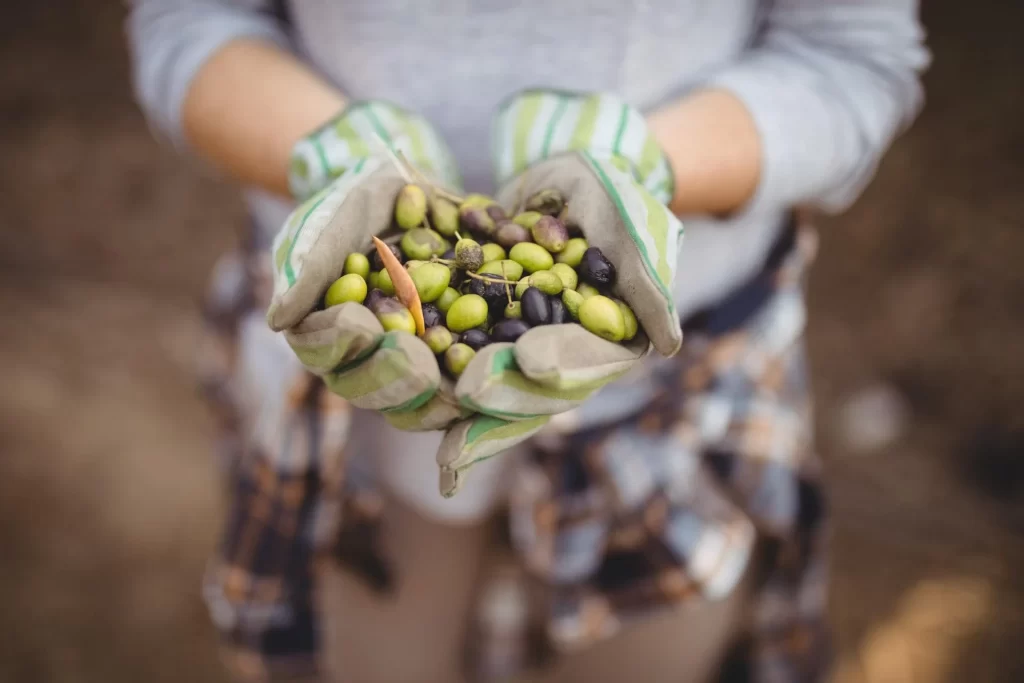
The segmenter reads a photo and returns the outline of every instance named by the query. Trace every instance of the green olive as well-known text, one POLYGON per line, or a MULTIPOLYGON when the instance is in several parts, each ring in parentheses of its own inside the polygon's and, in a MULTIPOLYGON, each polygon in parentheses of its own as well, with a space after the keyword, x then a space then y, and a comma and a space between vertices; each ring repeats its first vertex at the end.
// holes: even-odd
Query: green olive
POLYGON ((565 289, 573 290, 577 287, 578 281, 578 276, 574 269, 565 263, 557 263, 550 268, 550 272, 555 274, 561 279, 565 289))
POLYGON ((514 222, 528 229, 532 229, 533 225, 541 218, 543 214, 533 211, 528 211, 516 215, 513 219, 514 222))
POLYGON ((348 255, 344 263, 344 274, 355 274, 360 276, 365 279, 369 276, 370 270, 370 263, 368 258, 363 254, 355 252, 348 255))
POLYGON ((401 249, 407 258, 428 261, 432 255, 441 255, 445 252, 444 239, 436 231, 426 228, 413 228, 404 234, 400 242, 401 249))
POLYGON ((444 364, 451 374, 456 377, 460 376, 473 358, 476 352, 472 348, 465 344, 461 343, 457 343, 451 345, 446 351, 444 357, 444 364))
POLYGON ((488 243, 483 245, 482 244, 483 256, 483 261, 486 262, 503 260, 507 258, 506 250, 498 244, 494 243, 488 243))
POLYGON ((638 331, 638 322, 631 308, 623 301, 615 299, 615 302, 618 306, 623 316, 624 324, 624 333, 623 340, 627 341, 633 339, 636 335, 638 331))
POLYGON ((400 191, 396 200, 394 215, 396 224, 401 228, 406 230, 420 226, 426 216, 427 208, 427 198, 423 189, 415 185, 407 184, 400 191))
POLYGON ((504 315, 506 319, 522 319, 522 309, 520 301, 515 301, 507 304, 504 310, 504 315))
POLYGON ((504 260, 492 261, 483 264, 476 272, 479 274, 494 274, 508 280, 514 280, 518 281, 523 275, 523 267, 518 263, 509 259, 502 259, 504 260))
POLYGON ((446 265, 439 263, 424 263, 409 274, 422 302, 434 302, 441 296, 448 287, 451 273, 446 265))
POLYGON ((563 250, 557 255, 556 259, 558 263, 562 263, 574 268, 578 266, 582 260, 584 252, 589 248, 586 238, 576 237, 568 240, 563 250))
POLYGON ((461 296, 459 291, 449 286, 444 291, 434 303, 442 313, 447 313, 453 302, 461 296))
POLYGON ((515 290, 515 298, 520 299, 527 288, 531 286, 530 283, 530 276, 526 276, 521 278, 517 284, 515 290))
POLYGON ((367 278, 368 288, 371 290, 375 289, 379 289, 379 272, 371 272, 367 278))
POLYGON ((325 296, 325 304, 329 307, 348 302, 363 303, 367 293, 367 283, 359 274, 349 273, 336 280, 328 289, 325 296))
POLYGON ((530 286, 535 287, 545 294, 552 295, 557 295, 561 293, 563 289, 563 283, 560 277, 550 271, 538 271, 529 276, 530 286))
POLYGON ((423 340, 434 354, 439 354, 443 353, 453 344, 453 334, 445 327, 438 325, 427 329, 422 337, 423 340))
POLYGON ((555 189, 544 189, 530 196, 525 203, 525 208, 529 211, 534 211, 552 216, 557 216, 562 210, 565 204, 564 199, 560 192, 555 189))
POLYGON ((534 272, 549 269, 554 263, 552 255, 545 249, 539 245, 534 243, 523 242, 513 246, 509 253, 509 257, 520 264, 526 272, 534 272))
POLYGON ((586 283, 582 283, 577 286, 576 291, 583 296, 584 299, 588 299, 600 293, 598 289, 591 285, 586 283))
POLYGON ((394 296, 396 292, 391 276, 386 269, 378 272, 377 284, 377 288, 389 296, 394 296))
POLYGON ((479 244, 474 240, 470 238, 462 238, 456 244, 454 248, 456 265, 461 268, 467 270, 475 270, 481 267, 484 262, 484 256, 483 251, 479 244))
POLYGON ((446 325, 451 331, 460 333, 486 323, 488 312, 488 304, 484 298, 475 294, 465 294, 452 303, 446 315, 446 325))
POLYGON ((432 227, 441 234, 449 237, 454 236, 458 229, 459 219, 458 207, 453 203, 442 197, 435 197, 432 202, 431 211, 431 215, 432 227))
POLYGON ((625 335, 625 323, 622 312, 616 302, 606 296, 596 295, 583 301, 578 310, 580 322, 587 330, 607 340, 615 342, 621 341, 625 335))
POLYGON ((428 262, 419 260, 409 260, 404 264, 407 271, 411 272, 418 267, 428 262))
POLYGON ((382 326, 387 331, 404 331, 412 334, 416 334, 416 324, 410 311, 403 306, 397 300, 391 299, 382 300, 376 311, 376 315, 382 326))
POLYGON ((584 301, 583 295, 576 291, 571 289, 567 289, 562 292, 562 301, 571 317, 578 322, 579 319, 579 309, 584 301))

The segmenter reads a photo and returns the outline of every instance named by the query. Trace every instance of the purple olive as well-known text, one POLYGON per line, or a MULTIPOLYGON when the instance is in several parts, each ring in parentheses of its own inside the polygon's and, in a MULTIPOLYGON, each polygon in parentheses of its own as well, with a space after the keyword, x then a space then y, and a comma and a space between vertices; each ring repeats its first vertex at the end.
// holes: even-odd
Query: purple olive
POLYGON ((569 318, 568 312, 562 300, 560 295, 548 297, 551 310, 551 324, 561 324, 566 322, 569 318))
POLYGON ((508 218, 507 214, 501 206, 497 204, 491 204, 486 207, 486 212, 496 224, 500 221, 504 220, 508 218))
POLYGON ((389 298, 384 292, 379 289, 372 289, 365 298, 363 304, 365 306, 375 313, 376 313, 379 306, 382 300, 389 298))
POLYGON ((608 287, 614 284, 616 276, 615 267, 603 254, 597 247, 589 247, 584 253, 578 269, 579 276, 586 282, 597 287, 608 287))
POLYGON ((524 333, 529 329, 529 325, 523 321, 518 319, 507 319, 501 321, 493 326, 491 336, 493 341, 498 342, 514 342, 524 333))
POLYGON ((444 316, 438 307, 431 303, 424 303, 421 306, 424 323, 425 328, 435 327, 444 323, 444 316))
POLYGON ((510 220, 503 220, 498 223, 495 238, 500 245, 508 249, 521 242, 530 241, 531 237, 530 231, 525 227, 510 220))
POLYGON ((466 331, 460 335, 459 342, 468 346, 475 351, 492 342, 489 336, 485 331, 475 328, 466 331))
POLYGON ((550 324, 551 322, 552 312, 550 302, 550 298, 538 289, 534 287, 528 287, 524 292, 521 298, 521 306, 523 319, 530 324, 536 326, 550 324))
MULTIPOLYGON (((372 271, 380 271, 385 269, 384 263, 376 249, 372 253, 371 257, 372 271)), ((389 250, 393 253, 400 263, 404 263, 405 259, 404 255, 397 245, 391 244, 387 244, 389 250)))
POLYGON ((565 248, 569 238, 568 232, 564 225, 561 221, 551 216, 542 216, 533 226, 531 232, 534 241, 552 253, 556 253, 560 252, 565 248))

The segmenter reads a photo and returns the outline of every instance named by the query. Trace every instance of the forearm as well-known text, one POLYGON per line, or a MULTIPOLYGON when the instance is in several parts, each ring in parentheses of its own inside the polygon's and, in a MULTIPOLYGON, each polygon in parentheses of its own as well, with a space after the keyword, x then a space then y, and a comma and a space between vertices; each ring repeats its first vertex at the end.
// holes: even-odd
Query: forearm
POLYGON ((287 176, 291 151, 297 141, 344 108, 345 100, 340 93, 286 51, 271 43, 255 39, 239 39, 228 43, 207 61, 191 83, 183 104, 183 125, 186 139, 199 153, 240 182, 258 186, 284 196, 289 196, 287 176))
POLYGON ((726 214, 742 207, 753 195, 759 182, 761 163, 761 143, 752 118, 742 102, 727 92, 719 90, 702 90, 667 105, 651 115, 649 121, 652 132, 666 154, 675 176, 675 191, 670 207, 674 213, 681 215, 707 215, 726 214))

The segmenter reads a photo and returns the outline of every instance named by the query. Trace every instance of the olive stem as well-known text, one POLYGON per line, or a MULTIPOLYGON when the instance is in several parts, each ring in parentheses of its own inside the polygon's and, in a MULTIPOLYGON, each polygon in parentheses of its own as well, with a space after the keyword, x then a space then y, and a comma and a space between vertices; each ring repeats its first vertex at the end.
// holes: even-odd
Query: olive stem
POLYGON ((510 286, 505 267, 504 260, 500 264, 501 269, 503 278, 505 278, 505 289, 508 302, 510 305, 512 302, 512 298, 510 286))
POLYGON ((501 283, 508 285, 515 284, 519 284, 506 279, 501 279, 496 277, 474 273, 467 270, 465 273, 468 277, 476 279, 483 280, 488 282, 501 283))

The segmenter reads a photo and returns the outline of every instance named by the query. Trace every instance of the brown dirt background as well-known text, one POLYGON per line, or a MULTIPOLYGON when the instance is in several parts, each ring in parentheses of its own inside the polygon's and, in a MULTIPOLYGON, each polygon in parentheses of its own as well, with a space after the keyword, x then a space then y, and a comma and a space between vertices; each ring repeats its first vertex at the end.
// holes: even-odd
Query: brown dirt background
MULTIPOLYGON (((0 309, 5 312, 0 340, 0 682, 223 681, 197 585, 221 514, 215 469, 208 447, 212 426, 192 383, 190 362, 198 330, 197 305, 214 260, 240 233, 243 213, 233 188, 154 142, 131 98, 119 2, 49 1, 0 5, 0 309)), ((821 254, 812 278, 810 343, 818 402, 819 429, 836 519, 833 608, 842 653, 841 681, 1007 682, 1024 680, 1024 400, 1024 82, 1023 4, 995 0, 973 3, 932 0, 923 11, 936 61, 926 78, 928 106, 914 128, 896 144, 865 196, 843 217, 823 222, 821 254), (912 411, 909 426, 898 441, 877 454, 852 453, 837 434, 838 409, 851 393, 878 381, 899 389, 912 411)))

